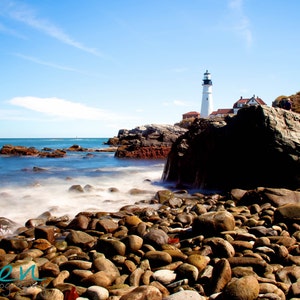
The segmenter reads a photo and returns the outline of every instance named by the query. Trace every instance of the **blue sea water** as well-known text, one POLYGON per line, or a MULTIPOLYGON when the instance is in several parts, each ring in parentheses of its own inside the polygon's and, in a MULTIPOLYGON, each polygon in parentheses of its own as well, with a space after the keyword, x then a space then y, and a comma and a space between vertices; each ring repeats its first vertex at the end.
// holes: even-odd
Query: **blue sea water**
POLYGON ((158 189, 164 188, 161 178, 165 160, 148 160, 120 159, 115 157, 113 152, 100 152, 96 150, 108 147, 105 143, 108 138, 69 138, 61 139, 38 138, 34 139, 0 139, 0 148, 8 144, 18 146, 34 147, 39 150, 46 148, 57 149, 66 149, 75 144, 90 150, 85 152, 67 152, 66 156, 62 158, 21 157, 0 155, 0 217, 6 217, 22 225, 30 218, 34 218, 46 211, 50 211, 55 216, 67 215, 72 217, 82 210, 97 211, 115 211, 126 204, 133 204, 137 201, 151 198, 158 189), (70 193, 69 188, 77 183, 83 187, 88 185, 93 187, 84 193, 70 193), (131 195, 130 190, 134 188, 142 189, 148 192, 141 195, 131 195), (35 172, 35 167, 43 169, 35 172))

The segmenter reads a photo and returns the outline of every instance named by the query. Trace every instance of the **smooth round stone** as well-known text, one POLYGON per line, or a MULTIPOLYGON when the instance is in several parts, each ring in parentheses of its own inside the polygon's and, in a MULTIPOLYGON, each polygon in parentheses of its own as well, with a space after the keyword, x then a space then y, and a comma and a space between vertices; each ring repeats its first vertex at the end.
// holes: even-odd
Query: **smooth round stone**
POLYGON ((88 298, 88 299, 95 300, 104 300, 108 299, 109 295, 109 293, 107 289, 103 287, 99 286, 91 286, 89 287, 88 287, 85 294, 88 298))
POLYGON ((71 192, 84 193, 84 190, 82 186, 80 185, 73 185, 69 188, 69 192, 71 192))
POLYGON ((172 208, 181 207, 183 203, 182 199, 177 197, 173 197, 175 198, 171 198, 169 201, 169 204, 172 208))
POLYGON ((153 278, 158 281, 165 285, 169 284, 175 280, 176 278, 176 273, 172 270, 157 270, 159 271, 155 271, 152 275, 153 278))
POLYGON ((214 294, 215 293, 221 292, 223 289, 230 281, 232 277, 232 273, 230 265, 227 259, 223 258, 216 263, 216 264, 213 269, 212 274, 212 278, 211 283, 212 281, 211 290, 214 294))
POLYGON ((150 264, 152 264, 156 266, 159 265, 166 265, 171 263, 172 262, 172 258, 171 255, 166 252, 162 251, 149 251, 145 254, 145 258, 149 260, 150 262, 150 264))
POLYGON ((118 269, 114 264, 113 262, 108 259, 107 259, 104 257, 97 257, 93 262, 93 268, 95 268, 97 272, 98 271, 103 271, 110 276, 111 276, 112 280, 114 280, 121 275, 118 269))
POLYGON ((147 243, 154 245, 160 245, 167 244, 169 239, 169 237, 166 232, 160 229, 152 229, 147 233, 145 234, 144 239, 147 243))
POLYGON ((126 250, 126 245, 122 242, 120 240, 114 239, 99 239, 97 245, 97 250, 105 255, 105 256, 110 257, 117 255, 125 256, 126 250))
POLYGON ((56 240, 55 244, 55 248, 56 247, 58 251, 65 251, 67 249, 68 245, 68 243, 64 240, 56 240))
POLYGON ((180 278, 186 278, 190 281, 188 282, 194 282, 198 279, 199 273, 198 269, 193 265, 187 263, 183 263, 176 270, 180 278))
POLYGON ((52 283, 54 287, 58 286, 59 285, 64 284, 64 280, 70 277, 70 275, 69 271, 65 270, 62 270, 57 277, 53 279, 52 283))
POLYGON ((92 266, 92 262, 90 262, 82 260, 72 260, 65 262, 60 265, 60 268, 63 270, 67 270, 80 269, 89 270, 92 266))
POLYGON ((173 294, 163 298, 165 299, 163 300, 203 300, 208 299, 200 295, 199 294, 198 292, 189 290, 185 290, 173 294))
POLYGON ((31 257, 33 259, 40 257, 44 254, 43 251, 42 251, 38 249, 30 249, 25 251, 24 251, 17 256, 17 259, 24 259, 28 257, 31 257))
POLYGON ((136 226, 143 221, 137 216, 126 216, 125 219, 125 224, 130 227, 132 226, 136 226))
POLYGON ((189 256, 186 261, 188 263, 195 266, 200 271, 198 272, 202 272, 205 269, 207 265, 210 260, 211 259, 207 256, 205 256, 197 254, 193 254, 189 256))
POLYGON ((81 247, 79 246, 90 246, 94 245, 95 239, 94 237, 82 231, 70 230, 70 232, 66 238, 66 241, 71 244, 74 245, 81 247))
POLYGON ((219 235, 221 231, 229 231, 234 230, 235 226, 235 219, 233 215, 229 212, 225 211, 211 211, 213 212, 208 212, 203 214, 199 216, 194 219, 192 227, 194 232, 202 234, 209 236, 219 235))
POLYGON ((278 299, 286 299, 286 297, 283 291, 275 285, 270 283, 260 283, 260 294, 270 294, 274 295, 274 294, 278 296, 278 299))
POLYGON ((55 264, 50 262, 47 262, 41 266, 39 270, 40 270, 41 275, 44 277, 57 277, 60 272, 59 266, 55 264))
POLYGON ((147 286, 143 285, 143 286, 138 287, 126 294, 121 297, 120 300, 143 300, 147 299, 156 300, 162 300, 162 295, 159 289, 153 286, 147 286))
POLYGON ((156 199, 160 202, 158 203, 163 203, 169 200, 174 197, 174 195, 172 191, 168 190, 160 190, 156 192, 155 199, 156 199))
POLYGON ((258 298, 260 287, 257 279, 253 276, 246 276, 241 278, 232 281, 226 286, 223 292, 225 299, 238 300, 242 299, 245 300, 253 300, 258 298))
POLYGON ((48 240, 44 239, 36 239, 34 242, 32 247, 40 250, 44 250, 43 251, 51 247, 52 245, 48 240))
POLYGON ((106 219, 101 219, 97 222, 96 226, 96 230, 98 231, 102 231, 106 233, 111 233, 117 230, 118 228, 118 224, 111 219, 110 219, 104 218, 106 219))
POLYGON ((177 260, 186 260, 188 256, 181 251, 182 250, 176 249, 177 250, 173 249, 167 249, 163 251, 169 253, 174 261, 177 260))
POLYGON ((46 289, 41 292, 37 295, 36 300, 64 300, 64 294, 59 290, 54 288, 52 289, 46 289))
POLYGON ((236 267, 232 268, 232 275, 233 277, 237 277, 237 278, 251 275, 255 276, 256 274, 253 270, 253 268, 249 266, 250 267, 236 267))
POLYGON ((126 246, 127 248, 126 247, 127 252, 133 252, 137 251, 142 248, 143 243, 143 239, 140 237, 136 235, 129 235, 127 236, 121 240, 126 246))
POLYGON ((176 220, 182 223, 183 224, 191 224, 194 218, 194 217, 195 216, 190 213, 181 213, 176 216, 176 220))
POLYGON ((65 257, 67 256, 62 255, 58 255, 60 256, 57 256, 52 259, 51 258, 51 262, 57 264, 57 265, 61 265, 61 264, 66 262, 69 260, 65 257))
POLYGON ((136 270, 137 266, 136 265, 133 261, 129 260, 125 260, 124 263, 124 265, 129 272, 131 273, 136 270))
POLYGON ((85 286, 97 285, 98 286, 107 287, 111 285, 112 284, 112 280, 111 276, 104 271, 98 271, 92 275, 82 280, 82 284, 85 286))
POLYGON ((10 237, 12 238, 3 238, 1 241, 1 248, 6 249, 4 250, 9 251, 11 250, 20 252, 28 248, 29 246, 28 242, 24 238, 20 239, 22 238, 10 237))
POLYGON ((39 272, 37 264, 33 261, 29 260, 18 260, 15 262, 10 264, 11 268, 10 278, 14 279, 16 283, 17 282, 21 280, 19 279, 33 281, 36 280, 33 278, 39 278, 39 272), (21 278, 21 271, 22 273, 23 278, 21 278))
POLYGON ((88 228, 89 223, 90 219, 86 216, 82 214, 80 214, 73 219, 68 226, 69 229, 82 230, 84 230, 88 228))
POLYGON ((78 278, 79 278, 79 280, 87 278, 93 274, 93 272, 89 270, 82 270, 76 269, 72 271, 72 275, 78 278))
POLYGON ((221 238, 215 237, 217 238, 212 237, 214 238, 209 238, 204 240, 204 244, 205 243, 211 247, 214 254, 214 255, 225 258, 233 257, 235 254, 235 250, 233 246, 228 241, 221 238))

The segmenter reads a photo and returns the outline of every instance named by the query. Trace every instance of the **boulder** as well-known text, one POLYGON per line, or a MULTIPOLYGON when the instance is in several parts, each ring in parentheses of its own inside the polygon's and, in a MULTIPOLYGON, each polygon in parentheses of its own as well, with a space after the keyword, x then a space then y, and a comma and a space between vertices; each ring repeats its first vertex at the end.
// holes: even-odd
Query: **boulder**
POLYGON ((116 157, 121 158, 127 157, 125 158, 157 159, 166 158, 170 152, 173 142, 181 135, 188 130, 176 125, 164 125, 153 124, 149 125, 139 126, 135 128, 130 130, 124 129, 119 130, 118 136, 109 140, 108 143, 114 145, 119 145, 115 154, 116 157))
POLYGON ((173 144, 165 165, 162 177, 164 181, 173 182, 180 186, 186 185, 198 188, 223 191, 236 188, 245 189, 251 189, 261 186, 266 186, 270 188, 285 188, 295 190, 300 186, 300 115, 295 112, 264 106, 251 107, 240 109, 236 115, 219 120, 211 119, 196 119, 188 131, 177 139, 173 144))

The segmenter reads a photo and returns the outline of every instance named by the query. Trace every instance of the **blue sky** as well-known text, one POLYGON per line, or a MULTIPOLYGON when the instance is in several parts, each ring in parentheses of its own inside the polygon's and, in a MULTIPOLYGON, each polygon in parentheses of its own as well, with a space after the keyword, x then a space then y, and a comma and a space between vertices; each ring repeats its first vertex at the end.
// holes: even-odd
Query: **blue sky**
POLYGON ((299 33, 300 25, 299 13, 300 1, 258 0, 117 0, 110 1, 102 0, 41 0, 0 0, 0 138, 11 137, 107 137, 116 136, 120 128, 130 129, 140 125, 155 123, 162 124, 173 124, 181 120, 183 112, 200 111, 201 106, 203 73, 208 70, 212 75, 214 109, 231 107, 240 97, 249 98, 254 94, 261 97, 269 106, 278 95, 290 95, 299 91, 300 47, 299 33))

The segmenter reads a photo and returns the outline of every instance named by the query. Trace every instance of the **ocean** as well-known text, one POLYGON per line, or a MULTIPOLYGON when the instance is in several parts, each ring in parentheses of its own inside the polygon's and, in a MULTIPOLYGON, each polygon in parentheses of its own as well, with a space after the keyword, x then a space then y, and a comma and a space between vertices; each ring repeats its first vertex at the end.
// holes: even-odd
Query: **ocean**
MULTIPOLYGON (((113 212, 118 210, 123 206, 133 204, 141 200, 148 200, 153 197, 156 191, 165 188, 161 178, 165 160, 143 160, 114 158, 114 152, 68 152, 64 158, 49 158, 8 156, 0 155, 0 217, 5 217, 23 226, 27 220, 37 217, 47 211, 51 212, 52 216, 59 217, 67 215, 72 218, 81 211, 100 211, 113 212), (83 193, 70 192, 69 188, 73 185, 81 185, 83 188, 92 186, 83 193), (145 190, 144 194, 132 195, 129 191, 135 188, 145 190), (39 167, 43 171, 34 171, 39 167)), ((7 144, 18 146, 34 147, 40 151, 44 148, 59 149, 65 149, 75 145, 94 150, 101 149, 108 147, 105 143, 108 138, 66 138, 62 139, 38 138, 32 139, 21 138, 17 139, 0 139, 0 148, 7 144)))

